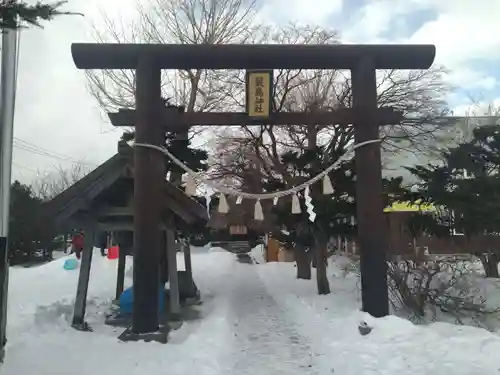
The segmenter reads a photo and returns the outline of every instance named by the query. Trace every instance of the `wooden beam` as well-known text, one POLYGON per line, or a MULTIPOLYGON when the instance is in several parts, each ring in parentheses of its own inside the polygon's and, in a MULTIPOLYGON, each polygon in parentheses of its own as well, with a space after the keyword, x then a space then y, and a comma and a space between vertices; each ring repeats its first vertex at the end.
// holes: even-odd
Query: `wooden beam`
POLYGON ((184 242, 182 248, 184 256, 185 268, 185 270, 188 275, 191 282, 193 282, 192 268, 191 257, 190 245, 188 241, 186 240, 185 244, 184 242))
MULTIPOLYGON (((328 112, 281 112, 273 113, 269 118, 257 120, 242 112, 193 112, 177 113, 164 108, 162 118, 163 126, 169 130, 167 131, 178 132, 184 131, 191 126, 199 125, 208 126, 231 126, 246 125, 250 126, 269 125, 296 126, 294 125, 322 125, 351 124, 356 122, 357 118, 356 112, 350 108, 346 108, 328 112)), ((132 109, 121 109, 117 112, 109 112, 108 116, 113 126, 135 126, 136 122, 136 111, 132 109)), ((386 125, 399 124, 404 118, 403 114, 391 108, 379 108, 376 114, 378 118, 378 122, 379 126, 386 125)))
MULTIPOLYGON (((118 143, 117 151, 120 156, 129 161, 133 161, 133 155, 134 157, 133 148, 130 147, 126 141, 120 140, 118 143)), ((134 117, 135 119, 135 115, 134 113, 134 117)), ((127 165, 124 166, 127 167, 127 165)))
POLYGON ((84 227, 84 248, 82 252, 82 257, 77 287, 77 291, 74 308, 74 313, 72 323, 73 327, 80 330, 87 330, 85 322, 85 317, 87 296, 93 252, 95 236, 95 222, 87 222, 84 227))
POLYGON ((173 320, 177 320, 180 316, 180 301, 179 286, 177 268, 177 259, 175 241, 175 235, 172 227, 171 226, 166 230, 167 242, 167 258, 169 278, 170 289, 170 310, 171 316, 173 320))
MULTIPOLYGON (((153 333, 159 329, 158 299, 159 285, 160 233, 159 226, 161 219, 161 210, 162 189, 165 171, 163 155, 153 150, 142 148, 134 148, 134 157, 135 174, 134 183, 134 259, 133 290, 134 294, 132 324, 132 332, 136 334, 153 333)), ((161 127, 158 122, 159 115, 158 111, 161 100, 161 69, 151 56, 145 56, 137 61, 136 70, 136 107, 137 111, 136 136, 136 141, 140 143, 158 144, 162 137, 161 127)))
MULTIPOLYGON (((128 222, 111 222, 97 223, 97 227, 99 230, 112 231, 134 231, 134 223, 135 222, 132 221, 128 222)), ((161 223, 157 225, 159 231, 165 230, 166 226, 162 223, 161 223)))
POLYGON ((95 210, 95 215, 100 218, 103 217, 116 216, 120 217, 127 216, 131 216, 133 219, 134 212, 134 208, 131 206, 120 207, 112 206, 102 206, 95 210))
MULTIPOLYGON (((113 226, 114 222, 109 220, 111 217, 120 218, 128 217, 133 224, 134 216, 134 210, 133 206, 122 207, 102 206, 94 211, 94 215, 98 218, 100 227, 102 227, 109 223, 113 226)), ((164 216, 170 214, 177 216, 189 224, 193 223, 196 219, 196 217, 182 206, 182 204, 178 202, 173 198, 165 195, 164 197, 165 203, 164 208, 161 213, 164 216), (166 203, 169 206, 165 207, 166 203)), ((160 227, 164 226, 160 223, 160 227)))
POLYGON ((428 69, 434 61, 436 50, 435 45, 418 45, 334 44, 310 45, 290 44, 166 44, 88 43, 74 43, 70 46, 74 64, 80 69, 135 69, 142 57, 147 56, 154 60, 160 69, 351 69, 363 58, 369 58, 377 69, 428 69))
POLYGON ((126 257, 127 253, 125 245, 124 247, 120 246, 119 253, 118 263, 117 268, 117 277, 116 290, 116 294, 115 295, 117 301, 120 297, 123 292, 124 288, 125 271, 126 263, 126 257))
MULTIPOLYGON (((358 240, 360 248, 360 259, 362 302, 362 309, 375 317, 382 317, 389 314, 389 304, 387 282, 387 267, 385 259, 386 243, 387 234, 383 211, 382 190, 381 153, 379 142, 355 149, 355 163, 357 180, 356 185, 356 197, 358 240)), ((374 119, 374 113, 377 107, 377 90, 376 73, 374 62, 369 59, 365 59, 352 71, 353 108, 364 115, 354 126, 355 143, 359 143, 379 138, 379 129, 374 119)))

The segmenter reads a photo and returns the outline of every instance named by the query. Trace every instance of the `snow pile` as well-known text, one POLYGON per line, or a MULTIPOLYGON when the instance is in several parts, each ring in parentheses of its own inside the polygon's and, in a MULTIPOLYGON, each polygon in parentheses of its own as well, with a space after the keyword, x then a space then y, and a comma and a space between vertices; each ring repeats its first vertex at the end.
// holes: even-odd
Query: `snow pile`
POLYGON ((256 264, 262 264, 266 262, 265 251, 265 246, 263 245, 258 245, 251 250, 250 254, 256 264))
POLYGON ((284 263, 269 263, 259 268, 259 275, 266 283, 268 292, 286 309, 288 315, 297 325, 301 332, 315 338, 312 349, 317 359, 318 365, 324 372, 333 370, 337 373, 348 374, 382 373, 387 374, 418 374, 441 373, 449 371, 459 374, 471 374, 492 373, 500 371, 500 359, 493 354, 496 350, 500 350, 500 339, 498 335, 479 328, 441 323, 435 323, 424 326, 415 325, 407 320, 392 316, 376 319, 358 310, 361 305, 358 278, 355 274, 343 272, 349 261, 346 257, 336 257, 334 262, 329 264, 331 294, 326 296, 316 296, 315 274, 312 281, 294 279, 296 270, 292 265, 284 263), (357 328, 360 322, 365 322, 374 329, 368 336, 361 336, 357 328))
MULTIPOLYGON (((328 266, 332 292, 329 296, 317 296, 315 280, 299 280, 295 278, 296 269, 293 263, 250 264, 239 262, 236 256, 218 248, 192 248, 193 272, 204 302, 201 306, 191 307, 190 318, 180 329, 171 332, 169 344, 120 342, 116 339, 122 330, 103 325, 105 314, 113 297, 116 279, 116 262, 100 257, 97 249, 91 274, 87 319, 94 329, 93 333, 77 332, 69 327, 78 275, 78 271, 63 271, 64 258, 36 268, 11 270, 8 327, 8 343, 6 361, 0 368, 0 374, 75 375, 135 375, 153 373, 216 375, 277 374, 387 374, 494 374, 500 370, 500 337, 483 329, 441 323, 419 326, 393 316, 377 320, 359 311, 359 279, 355 274, 344 271, 349 265, 347 259, 339 258, 328 266), (358 324, 364 320, 373 330, 366 336, 359 335, 358 324)), ((127 259, 127 286, 131 283, 131 259, 127 259)), ((182 269, 183 253, 178 258, 182 269)))

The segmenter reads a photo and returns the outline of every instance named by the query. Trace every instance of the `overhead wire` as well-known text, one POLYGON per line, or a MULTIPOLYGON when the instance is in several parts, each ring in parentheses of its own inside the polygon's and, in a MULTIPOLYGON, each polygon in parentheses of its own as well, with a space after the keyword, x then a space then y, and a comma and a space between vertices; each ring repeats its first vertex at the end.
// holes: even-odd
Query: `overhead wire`
POLYGON ((24 165, 18 163, 14 161, 13 160, 12 164, 17 167, 33 173, 39 174, 39 172, 35 170, 24 165))
MULTIPOLYGON (((34 144, 24 140, 14 137, 14 142, 13 146, 19 149, 39 155, 49 157, 60 161, 64 161, 68 162, 81 164, 89 166, 95 167, 95 164, 90 164, 63 154, 53 151, 47 149, 34 144)), ((17 35, 16 61, 15 64, 15 86, 17 87, 18 76, 20 56, 20 52, 21 30, 18 30, 17 35)), ((14 162, 12 163, 16 166, 33 172, 38 173, 38 172, 30 168, 14 162)))
POLYGON ((66 162, 70 162, 76 164, 80 164, 95 167, 95 164, 85 162, 64 154, 47 149, 24 140, 14 137, 14 147, 18 148, 25 151, 33 153, 38 155, 43 156, 49 157, 53 159, 66 162))

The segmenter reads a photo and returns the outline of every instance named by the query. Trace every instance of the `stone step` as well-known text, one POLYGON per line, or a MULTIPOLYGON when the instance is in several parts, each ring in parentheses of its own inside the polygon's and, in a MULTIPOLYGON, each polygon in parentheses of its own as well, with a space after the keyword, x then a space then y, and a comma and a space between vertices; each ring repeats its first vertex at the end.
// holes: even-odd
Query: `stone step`
POLYGON ((248 241, 228 241, 226 242, 211 243, 214 245, 219 246, 232 253, 238 254, 239 253, 246 253, 250 251, 251 250, 250 245, 248 241))

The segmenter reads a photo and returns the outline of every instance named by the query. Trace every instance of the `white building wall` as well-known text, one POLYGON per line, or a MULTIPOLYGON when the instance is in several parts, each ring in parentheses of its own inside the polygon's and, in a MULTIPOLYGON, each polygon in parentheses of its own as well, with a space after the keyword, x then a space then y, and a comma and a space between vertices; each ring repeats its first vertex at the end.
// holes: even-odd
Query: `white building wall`
POLYGON ((405 183, 412 184, 416 182, 415 177, 403 167, 427 164, 432 163, 439 164, 439 149, 443 150, 463 142, 466 142, 472 138, 474 128, 481 126, 492 124, 500 124, 500 116, 473 116, 471 117, 449 117, 456 120, 456 125, 447 127, 434 135, 436 139, 429 140, 429 149, 425 152, 416 152, 410 149, 394 151, 390 152, 386 151, 382 153, 383 173, 384 177, 395 177, 402 176, 405 183))

